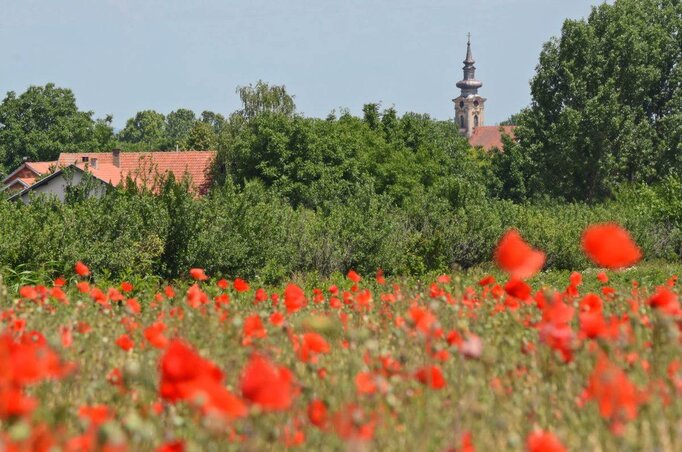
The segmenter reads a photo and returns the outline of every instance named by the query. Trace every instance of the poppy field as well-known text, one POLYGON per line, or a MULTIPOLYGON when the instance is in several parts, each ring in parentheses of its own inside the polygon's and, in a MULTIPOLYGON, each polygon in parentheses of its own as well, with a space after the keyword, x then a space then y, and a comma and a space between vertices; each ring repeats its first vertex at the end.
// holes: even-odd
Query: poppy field
POLYGON ((682 450, 682 311, 679 302, 678 266, 648 263, 627 231, 614 223, 590 225, 582 235, 581 247, 594 266, 579 272, 542 271, 546 259, 540 244, 529 245, 515 229, 505 232, 490 256, 496 267, 444 274, 421 280, 348 271, 347 275, 316 282, 303 279, 272 287, 245 280, 215 277, 198 268, 188 269, 185 279, 164 282, 142 278, 115 282, 90 271, 87 262, 76 262, 72 273, 42 284, 22 285, 11 291, 0 284, 0 450, 147 450, 170 451, 195 450, 428 450, 443 451, 682 450))

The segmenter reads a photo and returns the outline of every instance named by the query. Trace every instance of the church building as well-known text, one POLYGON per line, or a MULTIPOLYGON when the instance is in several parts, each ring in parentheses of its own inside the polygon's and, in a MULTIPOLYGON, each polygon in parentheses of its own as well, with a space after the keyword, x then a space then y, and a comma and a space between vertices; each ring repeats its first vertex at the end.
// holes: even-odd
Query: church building
POLYGON ((455 120, 459 127, 461 133, 469 139, 470 144, 474 147, 480 147, 487 150, 495 148, 502 150, 502 136, 507 135, 514 138, 514 126, 485 126, 485 104, 487 99, 479 95, 478 90, 483 86, 482 82, 475 77, 476 68, 471 49, 470 33, 467 48, 463 71, 463 79, 455 84, 461 91, 460 96, 453 100, 455 108, 455 120))

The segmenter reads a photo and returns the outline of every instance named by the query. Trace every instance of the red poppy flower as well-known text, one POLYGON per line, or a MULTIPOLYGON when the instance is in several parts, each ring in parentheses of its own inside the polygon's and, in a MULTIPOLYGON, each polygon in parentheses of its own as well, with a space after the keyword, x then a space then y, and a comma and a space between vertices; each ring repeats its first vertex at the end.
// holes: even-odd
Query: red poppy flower
POLYGON ((261 355, 253 354, 241 375, 240 386, 243 397, 253 403, 259 405, 264 411, 276 411, 285 410, 290 407, 297 392, 294 384, 293 375, 289 369, 277 366, 261 355))
POLYGON ((526 300, 530 298, 531 292, 531 287, 527 284, 519 279, 512 278, 505 284, 504 289, 507 294, 511 296, 520 300, 526 300))
POLYGON ((234 289, 238 292, 244 292, 248 291, 250 287, 248 283, 245 280, 238 278, 236 280, 235 278, 233 285, 234 289))
POLYGON ((351 269, 347 274, 348 279, 349 279, 356 284, 360 282, 362 278, 358 273, 351 269))
POLYGON ((666 286, 659 286, 655 294, 648 299, 648 304, 664 313, 672 316, 676 316, 682 314, 682 309, 680 308, 680 304, 678 300, 678 296, 666 286))
POLYGON ((281 326, 284 322, 284 315, 280 312, 277 311, 270 315, 269 321, 272 325, 277 326, 281 326))
POLYGON ((307 408, 308 418, 313 425, 319 428, 324 428, 326 425, 328 420, 328 416, 326 404, 322 400, 316 399, 310 402, 307 408))
POLYGON ((166 329, 166 325, 162 322, 158 321, 144 330, 144 334, 145 338, 153 347, 161 349, 165 348, 169 343, 169 341, 163 333, 166 329))
POLYGON ((292 313, 296 312, 302 308, 306 305, 306 300, 304 291, 300 287, 293 283, 289 283, 285 289, 284 293, 285 305, 288 313, 292 313))
POLYGON ((564 452, 567 450, 560 441, 555 437, 553 433, 540 430, 536 430, 529 435, 526 442, 528 452, 564 452))
POLYGON ((376 280, 377 284, 382 285, 383 285, 386 283, 383 270, 382 269, 378 269, 376 273, 376 280))
POLYGON ((229 285, 229 283, 226 279, 222 278, 216 284, 220 289, 224 290, 228 289, 229 285))
POLYGON ((115 342, 122 350, 127 351, 131 350, 134 346, 134 341, 126 334, 122 334, 124 335, 119 336, 117 340, 115 342))
POLYGON ((260 317, 258 314, 253 314, 245 319, 242 332, 242 345, 250 345, 253 339, 263 338, 267 336, 267 331, 264 326, 260 317))
POLYGON ((158 447, 155 452, 183 452, 186 450, 184 441, 180 440, 170 441, 165 443, 158 447))
POLYGON ((634 420, 637 416, 638 407, 644 400, 644 396, 634 385, 622 369, 611 362, 605 354, 601 353, 591 376, 586 390, 587 398, 594 400, 598 403, 601 416, 609 420, 614 424, 619 424, 625 421, 634 420))
POLYGON ((332 424, 337 435, 345 440, 368 441, 372 440, 376 424, 375 416, 368 416, 366 412, 360 407, 353 404, 349 404, 339 410, 332 418, 332 424))
POLYGON ((129 282, 126 281, 122 282, 120 287, 122 292, 128 293, 133 291, 133 285, 129 282))
POLYGON ((78 412, 78 416, 83 419, 87 419, 91 426, 97 426, 101 425, 105 423, 112 418, 112 413, 109 407, 105 405, 84 405, 79 408, 78 412))
POLYGON ((355 383, 356 391, 360 394, 373 394, 376 392, 377 388, 375 377, 371 372, 359 372, 355 378, 355 383))
POLYGON ((160 386, 160 396, 171 403, 183 400, 198 404, 204 414, 209 414, 232 418, 244 416, 247 412, 245 404, 223 386, 223 373, 214 363, 201 357, 188 345, 180 340, 172 340, 160 360, 161 379, 160 386))
POLYGON ((90 274, 90 270, 89 269, 85 264, 80 261, 79 261, 75 264, 74 269, 77 274, 82 277, 88 276, 90 274))
POLYGON ((417 380, 421 383, 430 387, 433 389, 441 389, 446 386, 446 382, 444 378, 443 374, 441 370, 438 366, 428 366, 420 369, 416 372, 415 376, 417 380))
POLYGON ((192 279, 199 281, 203 281, 208 280, 208 276, 205 274, 204 269, 200 268, 192 268, 189 270, 189 274, 192 279))
POLYGON ((325 354, 330 352, 330 345, 322 336, 316 333, 304 333, 298 346, 298 356, 301 361, 306 362, 315 361, 318 354, 325 354))
POLYGON ((70 348, 73 344, 73 338, 72 331, 71 327, 67 326, 61 326, 59 329, 60 336, 60 340, 63 348, 70 348))
POLYGON ((518 231, 514 230, 509 230, 504 234, 499 242, 495 251, 494 256, 497 265, 513 277, 521 279, 526 279, 531 277, 541 270, 545 261, 545 254, 541 251, 534 249, 524 241, 518 231))
POLYGON ((630 266, 635 264, 641 259, 642 255, 641 251, 633 240, 628 232, 619 225, 612 223, 605 223, 590 226, 584 232, 582 238, 582 248, 589 258, 598 265, 612 269, 616 269, 630 266))
POLYGON ((266 291, 262 288, 258 288, 255 293, 254 299, 254 303, 259 303, 267 301, 268 297, 268 295, 266 291))

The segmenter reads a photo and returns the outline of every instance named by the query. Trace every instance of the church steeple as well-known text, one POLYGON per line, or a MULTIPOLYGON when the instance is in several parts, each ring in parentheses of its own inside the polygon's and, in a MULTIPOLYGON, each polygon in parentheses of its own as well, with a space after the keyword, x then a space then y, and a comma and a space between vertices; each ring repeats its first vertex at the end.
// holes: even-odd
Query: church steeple
POLYGON ((461 93, 459 97, 454 99, 456 115, 455 119, 460 128, 460 132, 470 138, 476 128, 484 125, 484 104, 486 99, 478 95, 478 89, 482 87, 483 83, 475 78, 476 67, 471 48, 471 35, 469 32, 468 36, 466 58, 465 56, 463 71, 463 79, 456 83, 456 86, 461 89, 461 93))
POLYGON ((466 57, 464 63, 473 65, 475 62, 472 55, 471 46, 471 42, 470 38, 472 34, 468 33, 467 52, 466 57))
POLYGON ((463 74, 463 79, 455 85, 462 90, 462 96, 475 95, 478 93, 478 88, 482 87, 482 82, 475 79, 475 61, 473 58, 471 47, 470 32, 468 35, 467 50, 466 57, 464 61, 463 74))

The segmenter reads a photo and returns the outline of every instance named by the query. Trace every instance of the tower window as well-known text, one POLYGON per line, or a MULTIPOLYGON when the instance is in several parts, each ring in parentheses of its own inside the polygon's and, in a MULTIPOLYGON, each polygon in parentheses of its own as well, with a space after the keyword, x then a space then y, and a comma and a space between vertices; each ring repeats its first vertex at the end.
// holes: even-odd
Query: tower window
POLYGON ((479 101, 477 100, 474 101, 474 106, 477 106, 475 107, 479 106, 479 101))
POLYGON ((479 125, 479 119, 478 115, 475 115, 474 118, 474 127, 478 127, 479 125))
POLYGON ((460 104, 460 108, 464 108, 464 102, 462 101, 460 101, 459 106, 460 104))
POLYGON ((464 117, 462 116, 460 116, 460 127, 463 128, 465 127, 464 121, 464 117))

